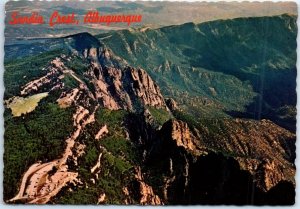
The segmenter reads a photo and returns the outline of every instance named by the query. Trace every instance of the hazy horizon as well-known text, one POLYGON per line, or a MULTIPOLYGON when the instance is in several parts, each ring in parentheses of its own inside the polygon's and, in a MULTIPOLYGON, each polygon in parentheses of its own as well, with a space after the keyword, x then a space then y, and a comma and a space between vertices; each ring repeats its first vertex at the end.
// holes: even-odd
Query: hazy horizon
POLYGON ((59 37, 84 32, 88 32, 92 34, 97 34, 113 30, 132 28, 148 27, 157 28, 170 25, 178 25, 190 22, 199 23, 221 19, 230 19, 242 17, 249 17, 270 16, 279 15, 287 13, 293 15, 297 15, 297 4, 293 2, 205 2, 124 2, 107 1, 105 2, 78 2, 74 1, 64 2, 52 2, 8 1, 5 6, 6 13, 5 24, 6 22, 5 32, 6 44, 11 43, 19 39, 44 38, 59 37), (103 14, 141 14, 143 18, 141 23, 135 23, 128 26, 124 23, 114 24, 107 26, 103 24, 84 24, 81 22, 77 25, 58 25, 52 28, 47 24, 39 25, 12 25, 8 24, 12 12, 17 11, 22 15, 28 15, 32 12, 37 12, 44 17, 46 23, 55 9, 62 14, 68 14, 74 12, 81 21, 88 10, 96 10, 103 14))

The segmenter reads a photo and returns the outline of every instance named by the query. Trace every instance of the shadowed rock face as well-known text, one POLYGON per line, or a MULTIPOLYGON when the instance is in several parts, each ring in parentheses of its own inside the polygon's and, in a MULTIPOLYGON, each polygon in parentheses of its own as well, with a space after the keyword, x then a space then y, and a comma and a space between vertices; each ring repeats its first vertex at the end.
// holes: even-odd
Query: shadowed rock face
POLYGON ((102 70, 95 68, 90 72, 90 80, 93 84, 95 88, 95 97, 98 101, 101 104, 105 107, 116 110, 117 109, 138 110, 144 108, 142 107, 146 105, 161 108, 167 109, 164 99, 161 94, 159 88, 145 71, 141 69, 136 69, 129 67, 127 67, 122 70, 112 67, 101 67, 102 70))
POLYGON ((87 33, 84 33, 64 38, 65 43, 70 49, 73 55, 69 56, 63 55, 52 61, 50 65, 45 69, 49 71, 45 76, 32 81, 25 85, 21 91, 22 95, 32 94, 41 91, 49 90, 64 89, 64 84, 62 80, 67 74, 72 76, 80 84, 79 88, 65 90, 60 97, 61 102, 65 106, 69 106, 77 100, 77 104, 81 102, 95 103, 99 103, 101 107, 107 108, 112 110, 123 109, 133 111, 141 111, 146 106, 151 106, 159 108, 168 109, 158 86, 144 70, 133 68, 127 65, 126 61, 114 55, 112 51, 106 48, 94 37, 87 33), (79 73, 68 67, 68 63, 72 63, 75 58, 88 65, 84 71, 79 73))
POLYGON ((159 88, 147 73, 142 69, 136 69, 128 66, 126 61, 118 57, 110 50, 104 47, 102 43, 100 43, 98 39, 88 34, 80 34, 71 38, 73 39, 68 39, 68 43, 78 54, 83 56, 83 59, 87 59, 90 65, 84 76, 89 80, 93 87, 92 92, 94 95, 96 100, 104 107, 115 110, 117 109, 136 110, 141 110, 145 106, 150 106, 167 109, 163 96, 162 96, 159 88), (88 43, 85 45, 78 43, 88 43))
MULTIPOLYGON (((78 172, 69 172, 69 166, 78 167, 77 158, 81 156, 84 152, 85 145, 78 142, 78 138, 82 135, 86 134, 85 126, 90 123, 95 123, 95 113, 99 107, 106 108, 112 110, 124 109, 133 112, 140 112, 147 106, 151 106, 168 110, 159 88, 145 71, 141 69, 137 69, 127 66, 123 67, 124 63, 116 57, 107 49, 100 47, 100 43, 91 36, 87 34, 79 34, 78 36, 67 38, 72 54, 68 55, 61 54, 53 60, 50 63, 45 69, 46 76, 32 80, 21 88, 21 95, 25 96, 47 90, 55 97, 55 91, 61 92, 59 97, 56 101, 62 108, 73 107, 77 110, 73 115, 73 125, 75 130, 67 140, 66 138, 67 146, 62 158, 49 162, 33 164, 24 175, 22 181, 22 186, 16 196, 8 201, 11 202, 16 202, 20 200, 25 203, 42 204, 48 203, 62 188, 73 182, 80 183, 77 179, 78 172), (81 71, 69 67, 76 58, 79 62, 86 63, 87 67, 81 71), (66 85, 66 80, 64 80, 67 76, 75 81, 77 87, 71 88, 66 85), (48 181, 39 181, 50 176, 54 177, 48 181), (35 184, 30 183, 36 180, 35 184)), ((141 204, 163 204, 159 197, 155 195, 151 187, 144 182, 140 169, 136 176, 136 182, 138 183, 140 192, 137 198, 141 204)), ((102 203, 105 199, 105 194, 98 200, 102 203)))
MULTIPOLYGON (((264 192, 255 185, 253 176, 247 170, 241 170, 237 161, 230 157, 225 157, 220 154, 207 154, 209 155, 198 158, 196 162, 191 164, 189 180, 189 184, 185 193, 180 194, 181 189, 179 189, 177 193, 178 197, 185 197, 180 200, 176 198, 178 204, 186 203, 195 204, 217 204, 256 205, 262 205, 266 204, 275 205, 289 205, 294 204, 295 190, 293 184, 290 182, 284 181, 280 181, 277 185, 267 192, 264 192)), ((175 187, 171 188, 176 190, 176 185, 175 187)))
POLYGON ((167 100, 166 98, 166 103, 168 107, 171 111, 174 111, 178 109, 178 106, 174 99, 170 98, 168 98, 167 100))
POLYGON ((222 130, 217 130, 218 124, 213 125, 216 131, 212 134, 208 135, 209 130, 205 130, 200 127, 191 129, 185 122, 174 120, 170 120, 164 124, 161 130, 155 136, 152 145, 149 145, 149 153, 146 163, 160 171, 165 177, 158 189, 164 194, 163 202, 171 204, 232 204, 243 205, 247 204, 256 205, 289 205, 294 204, 295 198, 295 167, 293 163, 294 158, 290 154, 294 148, 290 145, 295 142, 295 135, 267 120, 259 121, 245 120, 223 121, 223 128, 227 130, 226 136, 222 135, 222 130))
POLYGON ((186 112, 201 117, 210 117, 217 112, 223 109, 229 115, 235 117, 257 119, 266 118, 295 133, 296 123, 294 109, 296 105, 296 58, 297 16, 285 14, 279 16, 254 18, 252 17, 213 21, 199 24, 187 23, 182 25, 132 32, 123 30, 97 36, 118 55, 136 66, 143 66, 160 86, 164 95, 174 98, 177 102, 187 106, 181 106, 186 112), (208 114, 203 110, 203 106, 214 109, 208 114), (184 91, 180 96, 178 90, 184 91), (199 95, 199 98, 195 99, 195 94, 199 95))
MULTIPOLYGON (((127 140, 137 154, 133 167, 133 178, 130 183, 122 188, 124 204, 151 204, 155 205, 166 204, 251 204, 290 205, 294 203, 295 193, 295 134, 279 126, 268 120, 224 119, 207 119, 199 118, 198 122, 181 119, 175 112, 182 112, 173 99, 165 100, 160 91, 159 87, 143 69, 128 66, 127 62, 116 55, 91 35, 85 33, 64 38, 64 43, 72 52, 68 55, 59 55, 46 68, 46 75, 29 82, 21 88, 21 95, 26 96, 48 90, 50 95, 60 95, 54 99, 62 108, 75 107, 74 126, 79 126, 72 137, 72 145, 67 149, 68 155, 64 158, 66 169, 77 169, 77 156, 73 153, 84 153, 85 143, 85 134, 92 132, 95 120, 95 114, 98 108, 106 108, 110 110, 125 110, 129 112, 122 124, 127 140), (150 107, 164 110, 170 116, 168 121, 158 125, 156 120, 160 113, 152 114, 150 107), (66 86, 65 77, 71 77, 78 85, 74 87, 66 86), (85 63, 84 69, 78 70, 69 66, 77 60, 80 64, 85 63), (75 143, 84 143, 79 146, 75 143)), ((95 139, 100 142, 101 128, 106 127, 106 133, 113 133, 107 125, 96 128, 95 139)), ((104 192, 98 195, 98 202, 104 203, 109 194, 104 192)), ((101 147, 97 156, 110 152, 101 147)), ((52 198, 51 194, 40 203, 46 203, 52 198)), ((126 157, 124 151, 120 153, 117 149, 120 158, 126 157)), ((58 171, 48 169, 50 173, 58 171)))

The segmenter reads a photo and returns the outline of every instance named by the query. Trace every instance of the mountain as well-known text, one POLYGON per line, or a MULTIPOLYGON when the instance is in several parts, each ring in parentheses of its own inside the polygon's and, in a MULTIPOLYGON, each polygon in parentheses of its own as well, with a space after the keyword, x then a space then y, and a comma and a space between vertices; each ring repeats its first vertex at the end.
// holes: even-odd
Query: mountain
MULTIPOLYGON (((69 14, 74 13, 76 17, 82 20, 84 15, 92 9, 98 11, 102 14, 143 14, 142 22, 129 25, 136 28, 144 25, 156 28, 176 24, 182 24, 191 21, 199 23, 220 19, 226 19, 240 17, 256 17, 266 14, 270 16, 278 15, 284 13, 297 14, 297 4, 293 2, 244 2, 241 4, 237 2, 195 2, 191 3, 183 2, 146 2, 142 1, 136 2, 121 2, 117 1, 107 2, 98 1, 79 3, 70 1, 66 2, 61 2, 57 1, 49 3, 48 1, 35 2, 33 3, 29 1, 25 2, 12 1, 5 4, 5 9, 6 13, 5 24, 11 20, 11 14, 15 11, 25 11, 24 14, 29 14, 39 8, 39 14, 45 17, 50 17, 55 10, 62 14, 69 14)), ((86 32, 93 34, 105 33, 111 30, 118 30, 128 28, 127 24, 119 23, 115 23, 108 25, 99 24, 95 25, 89 24, 85 24, 81 20, 76 27, 70 27, 70 25, 62 25, 51 27, 47 24, 38 25, 32 25, 28 24, 15 26, 15 25, 6 24, 5 31, 4 30, 6 43, 23 43, 22 39, 27 40, 33 38, 47 38, 61 37, 75 33, 86 32)))
POLYGON ((216 108, 233 116, 239 116, 257 119, 268 118, 289 129, 295 131, 295 119, 290 119, 296 115, 284 117, 277 109, 284 109, 288 112, 295 112, 296 98, 296 41, 297 31, 296 16, 283 15, 273 17, 249 18, 239 18, 231 20, 220 20, 200 24, 188 23, 183 25, 166 27, 154 30, 146 29, 132 31, 128 30, 118 31, 108 34, 101 34, 96 36, 101 40, 119 56, 127 60, 130 65, 144 67, 154 79, 161 86, 163 94, 169 97, 173 97, 179 103, 185 106, 185 110, 192 110, 192 113, 200 116, 211 117, 216 108), (171 90, 176 88, 176 92, 171 90))
MULTIPOLYGON (((127 156, 120 156, 119 149, 133 153, 133 144, 125 136, 126 130, 120 122, 127 112, 141 112, 146 107, 157 108, 169 115, 171 114, 158 87, 143 69, 136 69, 128 66, 122 67, 125 62, 113 54, 110 50, 103 47, 96 38, 86 33, 68 37, 65 40, 70 49, 67 53, 54 51, 31 58, 34 68, 29 72, 25 70, 28 66, 27 59, 6 65, 6 75, 16 75, 26 77, 31 74, 29 80, 14 89, 12 82, 5 85, 13 92, 19 92, 5 103, 13 110, 19 111, 17 115, 13 115, 10 109, 6 109, 6 118, 5 125, 6 129, 5 138, 6 153, 4 157, 6 164, 6 172, 10 172, 18 167, 23 169, 18 171, 14 176, 7 173, 4 181, 6 186, 5 200, 11 202, 46 203, 64 187, 72 183, 80 183, 76 176, 80 175, 85 184, 90 182, 85 173, 93 178, 99 175, 100 170, 96 166, 90 171, 91 163, 95 164, 99 154, 99 167, 102 154, 108 168, 113 170, 110 175, 116 175, 102 178, 101 187, 113 180, 121 186, 122 178, 135 178, 132 173, 135 154, 127 156), (48 92, 46 99, 39 101, 37 109, 33 108, 28 111, 9 104, 16 103, 23 99, 27 101, 41 92, 48 92), (29 148, 23 151, 28 154, 25 160, 13 154, 18 142, 29 148), (58 150, 59 153, 51 154, 48 149, 58 150), (108 135, 106 139, 101 139, 102 135, 108 135), (35 150, 39 146, 47 149, 35 150), (16 185, 9 189, 8 185, 16 185), (14 191, 18 187, 18 194, 14 191), (17 180, 22 177, 22 182, 17 180), (34 73, 38 74, 34 79, 34 73), (47 120, 41 123, 41 119, 47 120), (46 56, 48 61, 44 62, 46 56), (102 121, 106 116, 107 120, 102 121), (77 167, 80 161, 81 166, 77 167), (81 162, 86 159, 86 163, 81 162)), ((108 190, 109 201, 114 201, 114 193, 110 194, 108 190)), ((136 177, 136 181, 145 184, 142 180, 136 177)), ((82 182, 78 188, 84 188, 82 182)), ((118 192, 122 193, 122 186, 118 192)), ((22 105, 32 105, 26 103, 22 105)))
MULTIPOLYGON (((161 88, 164 97, 171 97, 187 111, 200 117, 245 117, 255 119, 267 118, 294 132, 296 128, 295 124, 296 86, 296 41, 297 31, 296 16, 284 14, 279 16, 267 17, 240 18, 229 20, 219 20, 199 24, 189 23, 182 25, 172 26, 156 29, 147 28, 124 30, 97 35, 97 39, 118 56, 126 60, 131 66, 144 68, 161 88)), ((25 56, 56 49, 66 48, 65 39, 46 39, 41 41, 35 40, 30 41, 26 44, 20 44, 6 46, 6 58, 25 56)))
POLYGON ((296 17, 287 15, 214 21, 196 25, 192 23, 155 29, 124 30, 95 36, 88 33, 81 33, 57 39, 35 40, 21 45, 6 46, 4 83, 6 88, 4 98, 5 112, 4 201, 8 203, 52 204, 124 204, 161 205, 183 204, 292 205, 295 201, 295 107, 296 101, 295 82, 296 17), (279 33, 270 33, 276 29, 279 33))

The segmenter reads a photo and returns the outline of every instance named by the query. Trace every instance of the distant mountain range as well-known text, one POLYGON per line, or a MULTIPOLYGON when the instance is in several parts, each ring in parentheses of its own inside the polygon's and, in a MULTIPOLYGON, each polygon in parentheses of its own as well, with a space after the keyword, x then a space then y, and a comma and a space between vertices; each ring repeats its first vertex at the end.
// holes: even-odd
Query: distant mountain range
MULTIPOLYGON (((194 114, 199 114, 203 117, 213 117, 214 115, 224 117, 228 115, 253 118, 257 119, 268 118, 289 129, 295 131, 296 79, 295 81, 296 71, 295 63, 296 57, 296 37, 297 33, 296 16, 283 15, 274 17, 250 18, 240 18, 232 20, 223 20, 197 24, 189 23, 178 26, 170 26, 158 29, 145 28, 137 30, 124 30, 98 35, 91 39, 89 35, 77 36, 70 36, 80 39, 78 48, 83 47, 88 43, 90 47, 99 45, 98 41, 112 50, 115 54, 124 59, 132 66, 144 68, 154 79, 162 89, 163 94, 167 97, 173 97, 185 109, 194 114)), ((54 49, 65 48, 66 38, 57 39, 37 39, 21 44, 6 46, 6 59, 35 54, 54 49)))
MULTIPOLYGON (((294 2, 242 2, 191 2, 144 2, 140 1, 136 2, 126 2, 114 1, 106 2, 98 1, 79 3, 76 1, 56 1, 52 2, 44 1, 33 2, 29 1, 10 1, 5 4, 6 16, 5 22, 7 23, 13 11, 19 11, 21 15, 30 14, 33 10, 44 16, 46 23, 47 23, 51 15, 55 10, 62 14, 68 14, 74 12, 79 19, 83 19, 83 17, 89 10, 96 10, 103 14, 141 14, 143 18, 141 23, 131 25, 130 27, 138 28, 143 27, 148 27, 157 28, 172 25, 178 25, 190 22, 200 23, 220 19, 227 19, 241 17, 247 17, 272 16, 287 13, 297 15, 297 4, 294 2)), ((108 26, 103 24, 82 24, 82 21, 75 27, 68 25, 63 25, 57 26, 53 29, 48 24, 38 25, 12 25, 6 24, 5 31, 6 43, 19 43, 22 39, 62 37, 68 35, 83 32, 88 32, 94 35, 112 30, 128 29, 127 24, 112 24, 108 26)))
POLYGON ((4 81, 6 89, 4 95, 5 111, 4 198, 7 203, 62 204, 219 204, 292 205, 295 200, 295 189, 296 93, 296 58, 297 16, 284 14, 270 17, 252 17, 168 26, 160 28, 144 28, 113 31, 97 35, 82 33, 51 39, 35 39, 5 46, 5 66, 4 81))

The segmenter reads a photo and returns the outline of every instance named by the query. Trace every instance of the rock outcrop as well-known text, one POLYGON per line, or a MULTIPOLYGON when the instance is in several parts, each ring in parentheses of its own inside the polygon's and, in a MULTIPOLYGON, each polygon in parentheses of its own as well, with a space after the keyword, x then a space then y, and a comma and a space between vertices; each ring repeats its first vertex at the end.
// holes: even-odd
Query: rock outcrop
MULTIPOLYGON (((76 39, 75 43, 69 42, 73 55, 61 55, 52 60, 49 65, 45 68, 45 75, 32 81, 21 87, 21 95, 25 96, 41 92, 47 90, 54 98, 59 92, 60 96, 55 101, 63 108, 73 107, 75 111, 73 118, 74 131, 66 140, 67 146, 62 158, 40 164, 35 164, 31 166, 24 176, 22 182, 22 186, 17 195, 9 201, 13 202, 21 200, 26 203, 44 204, 49 202, 61 189, 77 179, 78 173, 69 171, 69 163, 73 166, 78 166, 77 159, 85 153, 84 149, 86 146, 77 140, 84 133, 86 125, 95 123, 95 113, 98 108, 107 108, 111 110, 123 109, 132 112, 142 112, 146 106, 150 106, 168 109, 159 88, 144 70, 130 67, 122 67, 124 63, 114 56, 111 51, 100 46, 93 39, 89 39, 85 45, 80 43, 76 39), (88 67, 80 72, 70 66, 74 59, 78 59, 83 63, 88 63, 88 67), (65 78, 67 76, 76 83, 76 87, 67 86, 65 78), (45 180, 51 172, 53 177, 48 181, 45 180), (35 184, 30 182, 36 179, 40 180, 35 184)), ((136 175, 136 182, 138 182, 140 191, 140 204, 162 204, 160 198, 154 194, 152 188, 143 181, 141 172, 136 175)), ((102 153, 100 153, 97 164, 91 168, 91 173, 96 175, 96 180, 98 178, 102 153)), ((103 126, 95 136, 95 140, 99 140, 104 133, 108 133, 107 126, 103 126)), ((98 203, 104 203, 106 198, 105 193, 99 196, 98 203)), ((81 38, 92 37, 83 34, 81 38)), ((87 40, 80 40, 84 42, 87 40)))
POLYGON ((175 141, 176 145, 176 146, 181 147, 191 152, 195 150, 196 148, 194 143, 196 142, 196 138, 191 132, 187 124, 187 123, 184 122, 179 120, 171 120, 164 124, 163 129, 163 130, 167 130, 171 135, 171 137, 170 138, 175 141))
POLYGON ((136 170, 136 176, 135 174, 136 179, 136 183, 137 183, 139 188, 136 189, 138 189, 139 197, 140 201, 138 202, 142 205, 163 205, 163 203, 159 197, 155 194, 151 186, 147 185, 144 181, 141 171, 142 170, 138 167, 136 170))
POLYGON ((122 68, 125 64, 119 64, 121 59, 114 56, 112 52, 105 48, 94 49, 89 49, 89 53, 87 56, 91 63, 89 69, 85 75, 91 82, 95 89, 95 99, 104 107, 116 110, 116 109, 137 110, 143 109, 144 106, 153 106, 168 109, 159 88, 150 77, 143 69, 137 69, 127 66, 122 68))
MULTIPOLYGON (((164 124, 158 137, 160 142, 155 144, 161 147, 154 154, 154 159, 161 159, 166 162, 173 161, 170 165, 173 169, 165 169, 165 174, 170 176, 164 181, 169 189, 164 201, 177 201, 178 205, 187 202, 189 197, 193 197, 199 195, 204 195, 202 198, 191 200, 190 203, 198 203, 219 204, 216 202, 232 204, 238 204, 239 201, 231 199, 224 194, 229 192, 233 195, 238 195, 239 192, 247 196, 246 192, 255 196, 252 200, 248 199, 244 199, 240 204, 265 204, 266 199, 270 191, 283 182, 291 187, 295 186, 295 178, 294 152, 295 135, 267 120, 256 121, 252 120, 235 119, 224 119, 220 120, 208 120, 204 123, 199 123, 198 127, 192 126, 193 130, 184 122, 176 120, 171 120, 164 124), (234 181, 241 181, 240 184, 254 188, 248 191, 233 190, 234 181), (188 181, 185 179, 188 174, 188 181), (195 188, 196 184, 200 188, 195 188), (218 187, 220 192, 217 191, 218 187)), ((293 196, 293 190, 289 190, 291 196, 293 196)), ((151 163, 156 164, 153 159, 151 163)))
POLYGON ((123 109, 133 111, 139 111, 143 110, 145 106, 150 106, 167 109, 168 108, 158 86, 144 70, 131 67, 122 59, 114 55, 112 51, 103 46, 96 38, 88 34, 83 33, 76 36, 70 36, 65 39, 66 44, 71 48, 73 55, 69 56, 63 54, 51 61, 49 65, 45 69, 46 75, 40 78, 34 80, 23 86, 21 90, 21 95, 28 95, 45 91, 53 91, 57 89, 63 89, 61 96, 57 101, 61 107, 66 107, 83 102, 89 103, 89 107, 94 103, 101 104, 99 106, 114 110, 123 109), (70 63, 74 62, 73 59, 78 59, 84 63, 88 63, 86 69, 79 73, 68 67, 70 63), (65 88, 64 77, 69 76, 78 83, 78 87, 71 89, 65 88))
MULTIPOLYGON (((115 166, 118 166, 122 174, 128 172, 124 185, 119 185, 119 201, 128 204, 156 205, 175 204, 292 204, 294 200, 295 177, 295 134, 267 120, 258 121, 243 119, 208 119, 190 120, 184 117, 180 121, 175 113, 183 113, 172 98, 165 101, 158 87, 145 70, 131 67, 123 60, 102 44, 93 36, 84 33, 76 36, 66 37, 65 44, 70 48, 71 54, 57 56, 45 69, 45 75, 32 81, 21 87, 20 95, 26 96, 45 91, 49 92, 49 100, 56 101, 61 108, 74 108, 73 121, 67 121, 73 124, 74 130, 66 139, 66 148, 62 157, 50 162, 34 164, 25 172, 19 193, 11 201, 22 201, 28 203, 48 203, 63 187, 67 187, 72 181, 78 180, 80 157, 84 156, 87 145, 97 147, 85 161, 98 158, 89 168, 87 173, 93 177, 85 181, 86 189, 88 180, 96 187, 106 165, 110 167, 110 173, 105 173, 109 178, 115 166), (128 113, 123 121, 113 126, 123 126, 118 136, 112 138, 109 121, 99 122, 98 108, 106 108, 112 110, 124 110, 128 113), (160 118, 162 113, 158 109, 166 110, 169 117, 160 124, 156 124, 156 118, 160 118), (73 69, 72 64, 76 61, 83 64, 81 70, 73 69), (66 81, 66 77, 72 81, 70 86, 66 81), (95 140, 86 143, 86 139, 95 140), (132 155, 127 160, 125 155, 132 155), (31 183, 38 178, 38 183, 31 183), (110 151, 105 146, 111 147, 110 151), (50 181, 45 181, 50 176, 50 181)), ((107 204, 115 192, 113 186, 104 181, 109 187, 97 192, 97 204, 107 204)))
POLYGON ((168 98, 167 100, 166 98, 166 103, 169 109, 172 111, 178 110, 179 108, 177 104, 173 98, 168 98))
POLYGON ((95 96, 98 101, 102 106, 107 108, 117 110, 115 109, 137 110, 141 108, 146 105, 151 106, 163 108, 167 109, 166 105, 158 87, 144 70, 140 69, 136 69, 128 67, 122 70, 116 68, 104 67, 100 69, 93 65, 89 72, 90 80, 95 88, 95 96))

